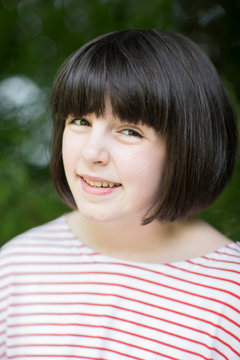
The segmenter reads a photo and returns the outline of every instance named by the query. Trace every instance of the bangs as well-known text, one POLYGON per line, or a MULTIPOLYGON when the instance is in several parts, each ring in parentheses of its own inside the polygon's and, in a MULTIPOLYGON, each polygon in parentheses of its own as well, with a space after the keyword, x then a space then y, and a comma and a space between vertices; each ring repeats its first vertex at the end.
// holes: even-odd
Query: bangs
POLYGON ((136 38, 128 38, 124 43, 124 38, 121 36, 121 47, 117 36, 113 33, 112 38, 105 41, 104 37, 99 41, 92 42, 83 47, 70 58, 63 67, 56 78, 54 87, 52 93, 51 102, 53 114, 59 119, 65 120, 68 115, 80 116, 95 113, 97 117, 104 116, 106 102, 109 100, 112 108, 113 115, 124 121, 135 123, 139 122, 151 126, 157 131, 165 132, 167 122, 169 92, 168 81, 160 71, 157 78, 162 80, 160 86, 156 86, 156 73, 150 70, 156 67, 156 56, 152 54, 154 50, 143 36, 141 40, 141 47, 136 38), (151 62, 155 63, 152 67, 151 62))

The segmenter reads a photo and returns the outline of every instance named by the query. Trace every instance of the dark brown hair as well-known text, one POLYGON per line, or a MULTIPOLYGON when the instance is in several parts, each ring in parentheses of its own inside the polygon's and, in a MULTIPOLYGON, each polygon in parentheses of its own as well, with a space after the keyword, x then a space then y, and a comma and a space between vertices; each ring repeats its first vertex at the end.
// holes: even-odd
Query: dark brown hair
POLYGON ((150 29, 123 30, 101 36, 89 42, 70 56, 58 73, 52 88, 51 103, 54 127, 51 167, 52 177, 57 190, 63 200, 72 208, 77 208, 65 176, 62 158, 62 137, 66 117, 70 114, 77 116, 93 113, 104 116, 106 97, 110 98, 113 114, 121 119, 135 123, 140 121, 147 124, 166 136, 167 144, 167 159, 159 190, 159 195, 143 222, 148 223, 156 218, 162 221, 172 221, 185 218, 205 208, 217 198, 228 182, 233 172, 237 147, 237 130, 233 112, 221 82, 213 65, 205 54, 192 41, 177 33, 150 29))

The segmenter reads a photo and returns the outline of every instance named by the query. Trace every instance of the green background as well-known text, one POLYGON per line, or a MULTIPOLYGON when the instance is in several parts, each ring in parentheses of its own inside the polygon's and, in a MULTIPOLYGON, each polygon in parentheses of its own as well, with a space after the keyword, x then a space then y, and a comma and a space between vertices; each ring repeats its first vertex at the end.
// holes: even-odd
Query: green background
MULTIPOLYGON (((61 202, 56 194, 50 179, 48 164, 51 133, 51 119, 49 111, 48 100, 52 82, 57 69, 67 56, 87 41, 103 33, 126 28, 156 28, 179 31, 193 39, 210 57, 216 66, 225 85, 238 118, 240 113, 240 74, 239 70, 240 58, 240 1, 220 1, 128 0, 22 0, 0 0, 0 46, 1 50, 0 61, 0 186, 0 244, 4 243, 17 234, 54 218, 68 210, 61 202)), ((238 160, 233 179, 221 197, 207 210, 202 214, 204 218, 234 240, 240 240, 240 164, 238 160)))

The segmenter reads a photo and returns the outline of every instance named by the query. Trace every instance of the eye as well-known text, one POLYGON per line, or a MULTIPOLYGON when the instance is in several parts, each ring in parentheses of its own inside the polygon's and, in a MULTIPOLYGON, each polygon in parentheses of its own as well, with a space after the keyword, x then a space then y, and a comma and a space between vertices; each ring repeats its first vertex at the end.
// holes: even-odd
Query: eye
POLYGON ((120 133, 124 133, 122 134, 133 137, 137 137, 142 138, 143 136, 137 131, 133 129, 124 129, 120 131, 122 132, 120 133))
POLYGON ((71 120, 71 124, 73 124, 79 126, 91 126, 90 122, 87 120, 83 118, 76 118, 71 120))

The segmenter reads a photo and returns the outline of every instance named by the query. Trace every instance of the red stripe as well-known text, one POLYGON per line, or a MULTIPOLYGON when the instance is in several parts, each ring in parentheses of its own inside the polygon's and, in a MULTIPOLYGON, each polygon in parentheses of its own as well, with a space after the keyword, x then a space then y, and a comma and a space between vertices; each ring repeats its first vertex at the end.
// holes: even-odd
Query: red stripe
POLYGON ((231 243, 226 245, 226 249, 227 248, 231 250, 234 250, 234 247, 237 247, 240 252, 240 242, 236 241, 238 242, 231 242, 231 243))
POLYGON ((47 229, 45 230, 36 228, 32 228, 21 234, 13 238, 12 241, 25 240, 29 240, 29 239, 33 240, 37 238, 42 239, 46 239, 47 237, 51 240, 51 234, 61 234, 60 238, 59 236, 57 241, 62 240, 73 239, 79 241, 75 235, 70 231, 66 229, 47 229), (67 238, 65 236, 66 234, 67 238))
MULTIPOLYGON (((211 309, 208 309, 198 305, 194 305, 181 300, 171 298, 163 295, 152 293, 148 291, 135 288, 125 285, 121 284, 109 283, 102 283, 101 286, 116 286, 132 290, 146 294, 152 295, 156 297, 161 298, 186 305, 191 307, 212 313, 213 313, 223 318, 224 318, 238 327, 240 326, 239 324, 238 324, 232 319, 223 314, 222 314, 211 309)), ((80 282, 76 283, 71 283, 72 285, 74 284, 81 285, 79 284, 90 285, 99 285, 99 283, 97 282, 80 282)), ((68 293, 61 293, 64 294, 70 294, 75 295, 73 294, 78 294, 80 293, 76 293, 70 292, 72 293, 66 292, 68 293)), ((18 296, 22 294, 13 293, 12 296, 18 296)), ((36 293, 29 293, 24 294, 27 295, 36 295, 36 293)), ((56 283, 46 283, 46 285, 48 285, 52 284, 56 285, 56 283)), ((60 285, 64 284, 69 285, 69 283, 61 283, 60 285)), ((219 302, 224 304, 224 302, 219 301, 219 302)), ((43 293, 37 293, 38 294, 45 294, 43 293)), ((33 283, 34 286, 37 283, 33 283)), ((53 294, 56 294, 55 290, 53 294)), ((239 312, 239 309, 235 311, 239 312)), ((40 283, 43 284, 45 283, 40 283)))
POLYGON ((209 258, 208 256, 202 256, 203 259, 215 261, 220 262, 232 264, 235 264, 240 265, 240 262, 231 261, 222 259, 209 258))
MULTIPOLYGON (((82 264, 100 264, 115 265, 119 265, 136 269, 140 269, 141 270, 159 275, 162 275, 175 278, 173 276, 162 271, 162 272, 141 266, 124 263, 114 262, 102 262, 99 261, 95 262, 86 262, 82 264)), ((170 263, 168 264, 164 264, 164 266, 169 267, 175 267, 176 269, 181 271, 181 270, 185 271, 185 269, 180 267, 174 266, 174 265, 170 263)), ((222 268, 212 268, 214 269, 226 271, 234 272, 234 270, 222 268)), ((195 265, 197 264, 189 260, 187 260, 185 261, 195 265)), ((222 280, 229 281, 229 279, 221 278, 220 279, 222 280)), ((182 278, 177 278, 176 276, 176 279, 182 280, 182 278)), ((209 275, 210 278, 213 276, 209 275)), ((237 271, 237 273, 240 273, 240 272, 237 271)), ((198 264, 196 265, 200 265, 202 264, 198 264)))
MULTIPOLYGON (((228 334, 232 337, 239 341, 240 339, 230 332, 218 324, 215 324, 209 321, 196 317, 192 316, 179 312, 169 309, 158 306, 153 306, 160 309, 175 313, 179 315, 183 316, 206 323, 213 326, 214 328, 218 328, 228 334)), ((117 307, 116 305, 89 303, 87 305, 94 306, 109 307, 117 308, 123 311, 127 311, 140 314, 139 315, 148 317, 162 321, 168 323, 173 323, 175 326, 175 323, 165 319, 141 312, 137 312, 133 310, 125 308, 117 307)), ((46 305, 77 305, 82 306, 87 304, 85 303, 46 303, 46 305)), ((61 313, 34 313, 26 314, 25 312, 24 316, 46 315, 48 316, 53 315, 61 315, 61 313)), ((139 323, 130 321, 115 317, 112 319, 119 320, 129 322, 136 325, 141 326, 143 325, 139 323)), ((64 315, 87 315, 82 313, 65 313, 64 315)), ((10 317, 19 317, 23 316, 23 314, 11 314, 10 317)), ((143 326, 149 328, 153 330, 160 331, 158 329, 146 325, 143 326)), ((24 305, 39 305, 42 303, 27 303, 24 305)), ((177 322, 176 325, 184 327, 189 329, 193 329, 191 327, 180 325, 177 322)), ((90 316, 98 316, 95 314, 88 314, 90 316)), ((132 299, 125 298, 118 296, 131 301, 132 299)), ((195 331, 206 333, 196 329, 195 331)), ((117 296, 113 294, 108 294, 115 297, 117 296)), ((13 304, 13 306, 18 306, 17 304, 13 304)), ((205 333, 208 334, 211 338, 211 334, 205 333)), ((108 315, 103 315, 106 316, 108 315)))
MULTIPOLYGON (((73 326, 82 327, 103 328, 105 329, 123 333, 154 342, 161 343, 160 341, 134 333, 107 326, 93 325, 81 323, 37 323, 25 324, 21 323, 21 325, 18 324, 14 325, 10 325, 9 328, 24 327, 28 327, 35 326, 33 327, 46 326, 73 326)), ((228 344, 219 338, 208 333, 203 331, 186 326, 182 326, 182 327, 205 334, 211 338, 218 341, 227 347, 236 354, 240 357, 240 353, 239 353, 228 344)), ((146 327, 152 330, 162 333, 162 332, 188 341, 192 341, 190 339, 185 337, 181 336, 156 328, 151 327, 143 325, 139 323, 131 322, 132 324, 146 328, 146 327)), ((215 348, 210 347, 203 343, 199 341, 193 341, 193 342, 205 347, 209 349, 212 349, 224 357, 222 353, 215 348)), ((9 338, 12 338, 26 336, 36 336, 36 334, 22 334, 20 335, 9 335, 9 338)), ((43 336, 58 336, 58 334, 44 334, 44 333, 40 335, 43 336)), ((115 320, 129 322, 123 319, 114 317, 115 320)), ((169 321, 164 320, 164 321, 175 324, 179 326, 179 324, 169 321)), ((70 335, 68 334, 64 334, 65 336, 70 335)))
MULTIPOLYGON (((8 356, 7 360, 8 359, 15 359, 20 357, 20 358, 24 359, 28 357, 40 357, 45 356, 55 358, 63 358, 63 355, 32 355, 26 354, 28 355, 20 355, 8 356)), ((92 357, 81 356, 73 355, 64 355, 64 358, 69 358, 91 360, 100 360, 98 356, 98 358, 92 357)), ((4 353, 3 356, 6 356, 6 353, 4 353)), ((0 354, 0 359, 2 358, 0 354)), ((101 360, 103 360, 102 358, 101 360)))
MULTIPOLYGON (((31 357, 31 358, 33 357, 38 358, 44 356, 44 357, 59 358, 63 358, 63 355, 38 355, 34 354, 32 355, 27 354, 23 355, 20 355, 8 356, 8 359, 15 359, 19 358, 19 357, 23 359, 31 357)), ((81 356, 73 355, 64 355, 64 358, 78 359, 91 360, 100 360, 98 356, 98 358, 92 357, 81 356)), ((5 353, 2 355, 4 356, 7 354, 5 353)), ((0 358, 1 360, 1 356, 0 354, 0 358)), ((103 360, 105 359, 100 359, 103 360)), ((142 360, 141 358, 140 360, 142 360)))
MULTIPOLYGON (((15 355, 11 356, 8 356, 8 359, 18 359, 20 356, 23 359, 31 357, 32 358, 38 358, 44 356, 50 357, 53 358, 63 358, 63 355, 15 355)), ((90 358, 85 356, 69 355, 64 355, 64 359, 66 358, 77 359, 94 360, 99 360, 99 357, 95 358, 96 357, 90 357, 90 358)), ((104 360, 102 357, 100 360, 104 360)), ((0 354, 0 358, 1 360, 1 356, 0 354)), ((4 353, 3 355, 5 355, 4 353)))
MULTIPOLYGON (((35 334, 28 333, 30 334, 26 334, 14 335, 8 337, 11 338, 18 338, 22 337, 39 336, 66 336, 79 337, 94 338, 112 341, 121 343, 130 347, 139 348, 139 349, 152 352, 152 350, 151 350, 127 343, 115 339, 88 335, 72 334, 66 333, 68 334, 51 334, 39 333, 40 334, 33 333, 35 334)), ((154 342, 163 345, 170 347, 172 347, 185 352, 190 352, 186 349, 182 348, 173 346, 168 343, 162 342, 161 341, 145 337, 138 334, 131 333, 126 331, 118 330, 114 328, 103 326, 86 325, 86 327, 97 327, 103 329, 115 330, 119 332, 125 333, 129 335, 133 335, 135 337, 154 342)), ((169 332, 163 330, 159 332, 172 336, 188 341, 189 341, 202 346, 208 349, 213 350, 217 350, 215 351, 224 357, 226 357, 220 351, 214 348, 210 347, 203 343, 195 340, 191 340, 185 337, 173 334, 169 332)), ((83 323, 81 326, 85 326, 83 323)))
MULTIPOLYGON (((175 359, 175 358, 170 357, 165 354, 152 350, 147 349, 137 345, 133 345, 119 340, 109 338, 101 336, 79 335, 77 335, 77 337, 95 339, 101 339, 103 340, 115 342, 124 345, 148 352, 149 352, 156 355, 165 356, 166 358, 175 359)), ((18 344, 20 345, 15 345, 9 346, 9 348, 13 348, 32 347, 65 347, 84 348, 88 348, 92 349, 93 347, 71 344, 46 344, 48 345, 42 344, 18 344)), ((186 350, 176 346, 167 344, 168 343, 161 342, 161 344, 165 345, 165 346, 191 354, 199 357, 205 360, 212 360, 200 354, 189 350, 186 350)), ((104 348, 105 351, 108 351, 116 353, 127 356, 128 357, 133 357, 128 354, 124 354, 120 352, 110 349, 104 348)), ((102 350, 102 348, 94 347, 94 349, 98 349, 102 350)), ((225 356, 223 357, 227 360, 228 360, 225 356)), ((70 336, 72 335, 71 333, 70 336)))
MULTIPOLYGON (((19 358, 19 357, 23 359, 27 358, 32 357, 38 358, 44 356, 44 357, 59 358, 63 358, 63 355, 38 355, 34 354, 32 355, 28 354, 22 355, 15 355, 6 357, 6 352, 5 352, 1 355, 0 353, 0 359, 6 359, 4 358, 11 359, 15 359, 19 358)), ((99 359, 99 356, 98 358, 92 357, 81 356, 75 355, 64 355, 64 358, 69 358, 91 360, 105 360, 103 359, 99 359)), ((137 357, 136 359, 138 359, 137 357)), ((141 358, 140 360, 142 360, 141 358)))
MULTIPOLYGON (((57 262, 47 262, 43 261, 39 262, 35 261, 36 262, 10 262, 6 264, 2 265, 0 265, 0 269, 4 269, 10 267, 15 267, 24 265, 25 266, 32 266, 32 265, 36 266, 40 265, 41 266, 50 266, 61 265, 65 266, 82 265, 90 265, 94 264, 105 265, 114 265, 118 266, 119 265, 143 270, 152 273, 161 274, 165 275, 164 273, 150 269, 134 265, 121 263, 108 262, 94 261, 88 262, 90 261, 80 262, 61 262, 63 261, 57 262)), ((240 271, 234 270, 235 269, 220 268, 195 262, 190 260, 186 260, 186 262, 192 265, 215 270, 233 273, 240 274, 240 271)), ((80 253, 79 256, 87 256, 90 254, 86 253, 80 253)), ((171 267, 173 265, 169 264, 165 266, 171 267)), ((178 270, 183 270, 183 269, 179 267, 178 270)), ((6 275, 11 275, 11 273, 10 273, 6 275)), ((223 278, 222 278, 224 280, 228 280, 223 278)))
MULTIPOLYGON (((96 339, 100 339, 108 341, 116 342, 130 347, 134 347, 134 349, 138 349, 150 352, 159 355, 163 355, 155 351, 151 350, 135 345, 111 338, 98 336, 89 335, 73 334, 60 334, 62 333, 55 334, 49 333, 51 334, 43 333, 34 334, 28 333, 30 334, 24 334, 12 336, 9 336, 9 338, 13 338, 43 336, 47 336, 68 337, 68 336, 75 337, 79 337, 83 338, 83 337, 92 339, 92 338, 96 339)), ((143 338, 143 339, 153 341, 159 344, 165 345, 165 346, 177 349, 178 350, 193 354, 193 355, 197 355, 203 358, 203 359, 207 359, 206 358, 199 354, 188 350, 188 349, 181 348, 167 343, 155 340, 145 337, 141 336, 137 336, 143 338)), ((208 349, 215 351, 227 360, 229 360, 225 355, 218 350, 214 348, 208 346, 200 342, 196 341, 193 342, 195 343, 204 346, 208 349)), ((116 330, 116 329, 109 327, 101 326, 101 328, 105 329, 116 330)), ((136 336, 136 334, 130 333, 131 332, 121 331, 127 334, 136 336)), ((179 337, 185 340, 189 340, 188 339, 184 337, 179 337)), ((81 348, 81 345, 78 346, 81 348)))
MULTIPOLYGON (((139 360, 143 360, 142 358, 136 357, 132 355, 123 353, 112 349, 109 349, 101 347, 97 347, 87 346, 81 345, 81 348, 88 349, 92 349, 97 350, 106 351, 121 355, 125 356, 128 358, 139 360)), ((80 346, 76 345, 53 344, 43 345, 34 344, 30 345, 26 344, 27 345, 18 345, 12 346, 9 348, 24 347, 48 347, 46 346, 53 347, 67 347, 80 348, 80 346)), ((159 353, 157 354, 162 355, 169 359, 174 360, 179 360, 179 359, 163 354, 159 353)), ((207 359, 206 357, 206 360, 210 360, 212 359, 207 359)), ((49 356, 47 355, 41 355, 44 356, 49 356)), ((23 355, 20 356, 23 357, 23 355)))
MULTIPOLYGON (((76 242, 76 238, 71 236, 72 237, 61 237, 57 236, 57 235, 53 237, 51 236, 41 236, 41 234, 39 235, 34 235, 34 237, 28 238, 22 238, 18 239, 17 243, 17 246, 13 241, 13 243, 10 242, 9 246, 10 250, 12 246, 13 248, 17 247, 28 246, 29 248, 34 247, 41 247, 43 243, 44 244, 49 242, 49 243, 53 242, 52 246, 66 246, 61 242, 76 242), (38 243, 35 242, 38 241, 38 243)), ((80 244, 81 248, 86 246, 84 244, 80 244)), ((71 246, 71 244, 68 245, 71 246)))
MULTIPOLYGON (((24 262, 10 262, 6 264, 2 265, 0 265, 0 269, 4 270, 4 269, 9 267, 26 266, 51 266, 60 265, 64 266, 69 265, 69 266, 76 265, 96 264, 101 264, 101 263, 96 261, 90 262, 61 262, 63 261, 57 262, 47 262, 43 261, 39 262, 27 262, 27 263, 23 261, 24 262)), ((86 253, 81 253, 83 254, 78 254, 80 258, 80 256, 88 256, 88 254, 86 253)), ((11 272, 8 274, 11 275, 11 272)), ((71 256, 70 254, 69 256, 71 256)))
MULTIPOLYGON (((29 316, 47 315, 48 316, 88 316, 101 317, 102 315, 95 314, 79 313, 26 313, 24 314, 11 314, 10 317, 12 318, 16 317, 29 316)), ((161 331, 157 328, 156 328, 139 323, 117 317, 109 316, 105 314, 104 316, 112 319, 122 321, 133 324, 139 326, 143 326, 152 330, 159 331, 161 331)), ((209 321, 200 319, 196 317, 196 320, 199 320, 206 323, 214 326, 214 327, 219 329, 226 333, 238 341, 240 340, 238 337, 218 324, 215 324, 209 321)), ((201 330, 197 329, 192 329, 197 332, 209 335, 209 337, 219 339, 201 330)), ((157 318, 159 320, 168 323, 175 323, 165 319, 161 319, 157 318)), ((191 329, 191 327, 177 324, 175 325, 181 326, 188 329, 191 329)), ((9 325, 9 327, 18 327, 18 325, 9 325)), ((147 317, 154 317, 147 314, 147 317)), ((225 344, 220 338, 219 341, 224 343, 225 344)), ((186 314, 182 315, 187 317, 187 315, 186 314)), ((142 313, 140 313, 140 315, 145 315, 142 313)), ((126 311, 128 310, 126 309, 122 309, 126 311)))
MULTIPOLYGON (((161 283, 142 278, 143 277, 137 277, 132 275, 121 273, 96 271, 92 272, 93 271, 73 272, 53 272, 47 271, 49 272, 11 272, 9 275, 17 277, 20 276, 46 275, 80 275, 84 274, 91 275, 99 274, 104 275, 113 275, 119 277, 126 277, 157 285, 165 287, 186 293, 193 294, 191 295, 200 296, 193 293, 187 292, 184 290, 173 287, 168 286, 161 283)), ((240 299, 240 296, 234 293, 223 288, 219 288, 208 285, 204 285, 196 282, 191 281, 171 275, 158 272, 155 272, 165 277, 171 278, 178 281, 206 288, 217 291, 221 291, 239 299, 240 299)), ((189 273, 194 274, 205 277, 233 283, 240 286, 240 283, 231 280, 213 276, 208 275, 195 272, 185 269, 181 269, 179 270, 189 273)), ((169 264, 168 266, 175 269, 179 269, 178 267, 169 264)), ((207 297, 203 297, 209 300, 213 300, 218 302, 218 300, 207 297)), ((1 278, 7 277, 6 275, 1 278)), ((59 284, 61 283, 56 283, 59 284)))
POLYGON ((51 223, 45 224, 42 227, 41 225, 39 226, 26 231, 26 232, 19 236, 28 236, 31 231, 31 235, 33 235, 39 233, 47 234, 50 233, 63 233, 70 234, 75 237, 75 236, 69 228, 67 224, 64 223, 66 222, 58 222, 60 223, 52 224, 51 226, 51 223))
MULTIPOLYGON (((74 355, 38 355, 35 354, 31 355, 28 354, 24 355, 18 355, 8 356, 7 360, 8 359, 14 359, 19 358, 19 357, 23 359, 31 357, 35 357, 36 358, 44 356, 44 357, 59 358, 63 358, 63 356, 64 356, 64 360, 66 358, 76 359, 93 360, 105 360, 102 358, 103 359, 99 359, 99 357, 95 358, 96 357, 91 357, 74 355)), ((2 355, 4 356, 7 354, 5 353, 2 355)), ((1 360, 1 356, 0 354, 0 358, 1 360)), ((140 360, 142 360, 141 358, 140 360)))
MULTIPOLYGON (((71 266, 75 264, 76 265, 87 265, 96 264, 103 265, 101 264, 120 266, 133 268, 160 275, 171 278, 198 286, 206 287, 210 288, 214 290, 226 292, 224 289, 212 287, 194 282, 184 279, 162 272, 150 269, 140 266, 122 263, 108 262, 103 262, 96 261, 92 262, 86 262, 68 263, 70 262, 65 263, 61 262, 57 263, 49 262, 51 263, 42 262, 24 263, 26 262, 18 263, 14 263, 8 264, 8 266, 27 265, 67 265, 71 266)), ((240 285, 240 283, 233 281, 233 280, 215 276, 194 272, 190 270, 175 266, 172 264, 168 264, 164 266, 176 269, 182 271, 194 274, 205 277, 216 279, 223 281, 228 281, 226 282, 237 284, 235 285, 240 285)), ((87 274, 92 272, 66 272, 60 273, 62 272, 37 272, 33 274, 42 275, 51 274, 55 275, 62 274, 87 274)), ((197 264, 197 265, 208 268, 239 273, 240 273, 230 269, 225 269, 205 266, 201 264, 197 264)), ((9 275, 28 275, 28 273, 22 273, 16 272, 18 273, 10 273, 9 275)), ((74 254, 74 256, 88 255, 90 254, 74 254)), ((229 292, 229 294, 240 298, 240 297, 233 293, 229 292)), ((196 265, 196 264, 189 260, 186 262, 196 265)), ((131 275, 127 275, 121 274, 121 276, 127 276, 132 277, 131 275)), ((47 256, 51 256, 51 252, 45 255, 47 256)), ((68 254, 61 254, 64 256, 68 256, 68 254)), ((115 274, 117 273, 108 273, 102 274, 115 274)), ((73 255, 70 252, 69 256, 73 255)), ((148 280, 141 279, 140 279, 144 281, 148 280)), ((8 275, 7 273, 5 277, 8 275)))
POLYGON ((233 273, 240 274, 240 271, 234 270, 232 269, 220 268, 208 265, 205 265, 200 263, 196 263, 190 260, 186 260, 186 262, 191 263, 189 264, 195 265, 206 268, 221 271, 233 273))
MULTIPOLYGON (((240 314, 240 310, 236 308, 230 304, 218 299, 216 299, 181 289, 171 286, 160 283, 128 274, 108 272, 99 272, 101 271, 93 272, 88 272, 81 272, 76 274, 83 275, 81 274, 98 275, 114 275, 118 277, 125 277, 156 285, 165 288, 169 289, 196 297, 201 298, 221 304, 230 308, 240 314)), ((24 283, 18 282, 20 283, 11 283, 11 286, 26 286, 37 285, 35 286, 42 285, 71 285, 90 284, 105 285, 124 286, 121 284, 96 283, 84 282, 28 282, 24 283)), ((173 276, 168 275, 166 276, 174 279, 185 282, 205 288, 220 291, 228 294, 240 300, 240 296, 224 289, 220 289, 210 286, 200 284, 178 278, 173 276)), ((134 290, 139 291, 146 293, 146 291, 139 289, 134 290)), ((6 289, 6 286, 2 286, 0 290, 6 289)), ((26 273, 26 275, 31 275, 33 274, 26 273)), ((44 273, 45 275, 51 273, 44 273)))
POLYGON ((76 237, 68 226, 69 225, 64 223, 66 222, 60 222, 62 223, 58 223, 54 226, 47 226, 47 224, 42 225, 45 227, 40 226, 32 229, 33 233, 47 233, 54 233, 58 232, 62 234, 63 233, 65 233, 70 234, 76 238, 76 237), (56 226, 57 225, 59 226, 56 226))
POLYGON ((233 257, 240 258, 240 255, 235 254, 231 254, 227 252, 218 250, 216 250, 215 253, 219 254, 222 255, 220 254, 226 255, 230 257, 233 257))
MULTIPOLYGON (((185 272, 208 278, 214 279, 222 281, 224 281, 235 284, 236 285, 240 286, 240 282, 236 282, 236 281, 230 279, 226 279, 224 278, 211 275, 209 275, 202 273, 195 272, 190 270, 181 268, 170 264, 168 266, 175 269, 180 270, 184 272, 185 272)), ((222 291, 226 292, 225 291, 224 288, 222 291)))
MULTIPOLYGON (((190 318, 210 325, 214 327, 215 328, 216 327, 227 333, 231 336, 239 340, 236 336, 218 324, 214 324, 214 323, 204 319, 200 318, 181 312, 171 309, 170 309, 142 301, 122 296, 121 295, 111 294, 108 293, 108 297, 109 296, 120 298, 129 301, 135 302, 155 308, 159 309, 182 316, 190 318)), ((13 303, 10 305, 13 307, 25 306, 40 305, 52 305, 57 306, 62 305, 60 306, 67 305, 81 305, 81 303, 49 303, 51 302, 45 303, 32 303, 28 302, 28 303, 21 304, 13 303)), ((93 293, 81 292, 83 293, 78 293, 78 295, 84 295, 105 296, 105 294, 99 293, 93 293)), ((184 326, 161 318, 160 320, 163 321, 175 324, 179 326, 184 326)), ((55 293, 55 295, 61 295, 66 293, 55 293)), ((17 315, 11 314, 12 317, 17 316, 19 315, 17 315)), ((47 293, 47 295, 52 295, 52 293, 47 293)), ((205 332, 195 329, 200 332, 205 333, 205 332)), ((185 326, 187 328, 191 329, 191 327, 185 326)), ((40 315, 36 313, 32 315, 40 315)), ((18 316, 22 316, 21 314, 18 316)), ((63 315, 67 315, 69 314, 65 314, 63 315)), ((124 310, 126 310, 125 307, 124 310)), ((24 315, 27 316, 27 314, 24 315)))
POLYGON ((61 240, 67 240, 61 235, 67 235, 74 239, 77 239, 75 235, 68 229, 67 229, 65 227, 59 228, 49 228, 43 229, 39 228, 31 229, 19 236, 24 237, 24 235, 26 239, 28 239, 30 234, 31 236, 31 238, 35 239, 36 236, 41 236, 39 237, 44 238, 46 237, 45 234, 51 238, 51 235, 49 234, 54 234, 58 233, 62 236, 58 238, 61 240), (42 235, 43 234, 45 235, 42 235))
MULTIPOLYGON (((73 249, 74 247, 74 245, 70 244, 66 245, 68 244, 55 243, 51 244, 51 240, 53 239, 46 238, 46 241, 42 242, 41 244, 37 243, 33 243, 29 244, 28 242, 23 242, 19 241, 17 245, 18 249, 19 247, 24 248, 35 248, 33 249, 42 248, 61 248, 65 249, 65 248, 69 249, 73 249)), ((81 245, 76 248, 80 249, 78 248, 84 248, 85 246, 86 245, 81 245)), ((11 247, 15 248, 16 246, 14 243, 14 247, 13 245, 9 246, 9 249, 11 249, 11 247)), ((52 240, 58 240, 59 242, 59 238, 57 238, 55 239, 52 240)), ((35 238, 34 238, 34 240, 39 240, 35 238)))
MULTIPOLYGON (((4 254, 0 257, 3 259, 16 256, 25 256, 23 257, 32 256, 39 256, 37 257, 43 256, 44 258, 48 256, 60 257, 64 256, 65 257, 78 257, 82 255, 93 256, 98 255, 98 253, 81 253, 83 254, 75 253, 51 253, 41 252, 43 253, 37 252, 23 252, 19 251, 17 252, 12 252, 5 254, 4 254)), ((24 262, 21 263, 24 264, 24 262)))

